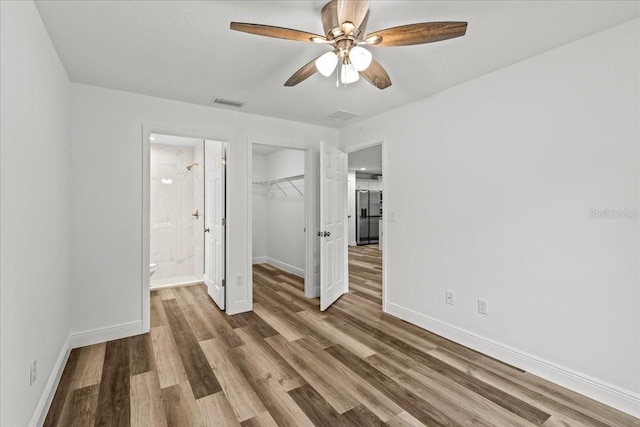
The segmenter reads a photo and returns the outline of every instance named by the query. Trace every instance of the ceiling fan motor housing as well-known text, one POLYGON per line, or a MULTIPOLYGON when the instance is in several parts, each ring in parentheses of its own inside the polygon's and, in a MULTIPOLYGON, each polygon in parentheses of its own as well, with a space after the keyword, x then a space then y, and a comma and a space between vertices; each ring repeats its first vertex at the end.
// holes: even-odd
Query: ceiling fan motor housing
POLYGON ((360 28, 356 27, 352 22, 340 22, 338 11, 338 0, 332 0, 324 6, 321 13, 321 17, 324 31, 326 38, 330 41, 339 40, 344 38, 348 38, 353 41, 352 46, 357 41, 364 31, 364 26, 367 25, 363 22, 360 26, 360 28))
POLYGON ((321 16, 324 32, 327 37, 331 34, 332 30, 339 29, 340 25, 338 21, 337 5, 337 1, 332 0, 323 7, 321 14, 321 16))

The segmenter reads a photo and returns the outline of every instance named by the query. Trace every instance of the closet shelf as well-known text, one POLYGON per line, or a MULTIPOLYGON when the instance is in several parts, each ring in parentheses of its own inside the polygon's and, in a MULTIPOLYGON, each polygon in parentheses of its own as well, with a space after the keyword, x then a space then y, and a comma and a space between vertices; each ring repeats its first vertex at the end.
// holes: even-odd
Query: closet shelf
POLYGON ((275 185, 284 195, 286 198, 287 194, 278 184, 287 182, 300 194, 298 195, 303 195, 302 191, 292 182, 294 181, 304 179, 304 175, 295 175, 274 180, 262 181, 257 182, 253 182, 253 184, 261 185, 265 186, 272 196, 276 195, 271 192, 270 188, 275 185))

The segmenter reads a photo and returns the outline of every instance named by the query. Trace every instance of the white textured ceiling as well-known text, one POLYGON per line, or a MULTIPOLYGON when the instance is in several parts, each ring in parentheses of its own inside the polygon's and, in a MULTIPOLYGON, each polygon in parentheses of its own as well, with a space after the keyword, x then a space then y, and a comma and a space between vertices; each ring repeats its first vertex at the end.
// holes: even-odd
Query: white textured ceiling
POLYGON ((335 80, 317 74, 295 87, 283 87, 284 82, 299 68, 329 48, 321 45, 268 38, 231 31, 228 24, 232 21, 259 23, 322 33, 320 13, 325 1, 37 1, 37 6, 55 46, 72 81, 208 106, 214 95, 246 102, 240 111, 339 128, 344 123, 322 118, 338 110, 358 114, 350 123, 378 114, 639 16, 640 2, 633 1, 371 1, 368 32, 409 23, 445 20, 469 21, 467 36, 426 45, 370 49, 391 75, 393 86, 382 91, 363 80, 347 87, 335 88, 335 80))

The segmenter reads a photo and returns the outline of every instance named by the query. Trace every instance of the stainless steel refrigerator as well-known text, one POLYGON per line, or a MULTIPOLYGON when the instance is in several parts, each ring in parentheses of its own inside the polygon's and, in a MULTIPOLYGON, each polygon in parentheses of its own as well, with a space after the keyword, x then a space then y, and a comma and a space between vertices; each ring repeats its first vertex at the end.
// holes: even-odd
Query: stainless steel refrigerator
POLYGON ((356 214, 357 222, 356 233, 357 245, 363 245, 370 244, 379 242, 379 222, 382 217, 382 192, 371 190, 358 190, 356 193, 356 214))

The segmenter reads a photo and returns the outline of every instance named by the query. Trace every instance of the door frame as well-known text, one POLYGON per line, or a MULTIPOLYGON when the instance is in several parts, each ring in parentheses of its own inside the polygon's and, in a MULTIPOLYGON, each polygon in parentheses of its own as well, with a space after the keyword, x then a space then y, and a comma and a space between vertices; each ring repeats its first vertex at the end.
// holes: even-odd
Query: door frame
MULTIPOLYGON (((142 333, 147 333, 150 329, 150 273, 149 269, 150 261, 150 144, 150 134, 158 134, 225 142, 228 150, 229 144, 228 138, 221 136, 214 136, 206 131, 182 128, 174 126, 159 124, 148 124, 142 123, 142 210, 141 221, 142 225, 141 248, 141 299, 142 333)), ((229 270, 229 244, 228 227, 225 227, 225 276, 229 270)), ((226 186, 230 186, 228 172, 226 186)))
MULTIPOLYGON (((365 142, 349 144, 345 145, 344 150, 348 155, 353 152, 380 145, 382 148, 382 188, 383 196, 386 192, 388 187, 387 146, 387 139, 385 137, 375 142, 365 142)), ((387 278, 388 274, 387 264, 388 254, 387 248, 388 246, 388 215, 383 214, 383 226, 384 238, 382 241, 382 311, 387 313, 387 308, 386 299, 388 282, 387 278)), ((385 203, 383 208, 383 212, 388 212, 388 196, 384 195, 384 199, 385 203)), ((347 243, 347 251, 349 250, 348 241, 347 243)))
POLYGON ((307 298, 319 297, 319 284, 315 283, 314 276, 315 268, 313 256, 314 245, 317 243, 315 238, 315 231, 310 228, 314 226, 314 213, 309 190, 315 185, 315 180, 312 179, 313 163, 313 152, 308 148, 303 148, 283 143, 276 143, 262 142, 250 139, 247 143, 247 156, 248 160, 247 177, 247 205, 248 209, 247 216, 247 233, 248 263, 247 284, 249 292, 249 299, 253 307, 253 228, 252 224, 253 220, 253 144, 272 146, 303 151, 305 154, 304 174, 305 178, 304 191, 305 221, 305 264, 304 293, 307 298))

